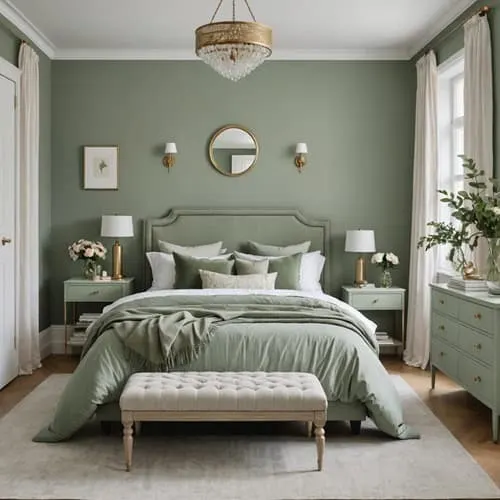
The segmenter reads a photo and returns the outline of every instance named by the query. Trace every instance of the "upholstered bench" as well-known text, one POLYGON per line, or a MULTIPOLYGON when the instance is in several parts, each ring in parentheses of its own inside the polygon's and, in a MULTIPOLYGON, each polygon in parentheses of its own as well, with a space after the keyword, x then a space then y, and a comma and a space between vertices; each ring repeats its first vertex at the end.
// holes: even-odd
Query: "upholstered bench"
POLYGON ((120 401, 126 467, 129 472, 132 464, 133 435, 132 424, 144 421, 302 421, 314 424, 317 448, 317 462, 318 470, 322 469, 325 442, 324 429, 327 413, 327 399, 320 383, 314 375, 305 373, 225 372, 171 372, 169 373, 138 373, 131 376, 122 393, 120 401))

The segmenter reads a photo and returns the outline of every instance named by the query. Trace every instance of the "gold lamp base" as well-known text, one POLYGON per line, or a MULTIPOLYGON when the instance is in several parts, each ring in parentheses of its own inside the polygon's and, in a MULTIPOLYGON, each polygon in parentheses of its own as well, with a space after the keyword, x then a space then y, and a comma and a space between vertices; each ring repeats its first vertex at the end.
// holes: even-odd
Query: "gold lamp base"
POLYGON ((356 260, 355 271, 355 277, 354 286, 359 287, 364 287, 368 284, 365 278, 365 262, 364 258, 361 256, 356 260))
POLYGON ((116 240, 112 248, 112 280, 120 280, 123 278, 122 271, 122 248, 118 240, 116 240))

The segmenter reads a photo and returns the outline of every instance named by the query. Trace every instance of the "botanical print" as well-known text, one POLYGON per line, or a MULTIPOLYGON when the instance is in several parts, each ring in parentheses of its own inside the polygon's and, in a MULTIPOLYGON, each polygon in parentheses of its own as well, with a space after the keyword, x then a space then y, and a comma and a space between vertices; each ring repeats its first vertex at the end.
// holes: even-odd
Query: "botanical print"
POLYGON ((87 147, 84 147, 84 189, 118 189, 118 149, 116 146, 104 147, 87 147))

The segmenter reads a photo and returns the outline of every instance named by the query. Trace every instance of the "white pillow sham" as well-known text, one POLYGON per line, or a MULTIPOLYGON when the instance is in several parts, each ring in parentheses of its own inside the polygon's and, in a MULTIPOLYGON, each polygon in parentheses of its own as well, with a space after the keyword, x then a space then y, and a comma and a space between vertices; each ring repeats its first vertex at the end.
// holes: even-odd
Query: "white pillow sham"
POLYGON ((278 273, 262 274, 236 275, 227 275, 205 270, 200 270, 199 272, 202 282, 202 289, 240 289, 263 290, 274 290, 277 276, 278 273))
MULTIPOLYGON (((148 252, 146 255, 150 265, 152 273, 152 283, 150 291, 168 289, 174 289, 175 277, 176 276, 175 269, 175 263, 173 255, 171 254, 160 252, 148 252)), ((225 255, 221 255, 214 257, 204 257, 212 260, 229 260, 233 254, 227 254, 225 255)))
POLYGON ((160 240, 159 239, 158 244, 160 251, 169 254, 176 253, 193 257, 204 258, 214 257, 220 255, 222 253, 222 248, 223 242, 221 241, 215 243, 195 246, 183 246, 160 240))
MULTIPOLYGON (((312 292, 323 292, 320 281, 326 258, 319 251, 315 251, 302 254, 300 269, 299 286, 298 290, 312 292)), ((284 257, 268 256, 258 256, 235 251, 234 253, 236 257, 245 260, 262 260, 267 259, 272 260, 284 257)))

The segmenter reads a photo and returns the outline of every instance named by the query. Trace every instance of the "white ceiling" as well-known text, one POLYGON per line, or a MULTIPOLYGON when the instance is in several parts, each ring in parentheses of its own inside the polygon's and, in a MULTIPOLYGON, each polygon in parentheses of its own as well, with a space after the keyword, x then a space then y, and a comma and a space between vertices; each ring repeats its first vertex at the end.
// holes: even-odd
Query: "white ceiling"
MULTIPOLYGON (((194 59, 194 28, 209 21, 219 0, 0 0, 0 13, 16 25, 48 55, 57 59, 194 59)), ((450 22, 472 4, 475 0, 249 0, 258 21, 273 27, 275 59, 409 59, 450 22)), ((237 19, 250 19, 243 0, 237 0, 237 19)), ((231 0, 224 0, 219 19, 228 19, 231 15, 231 0)))

